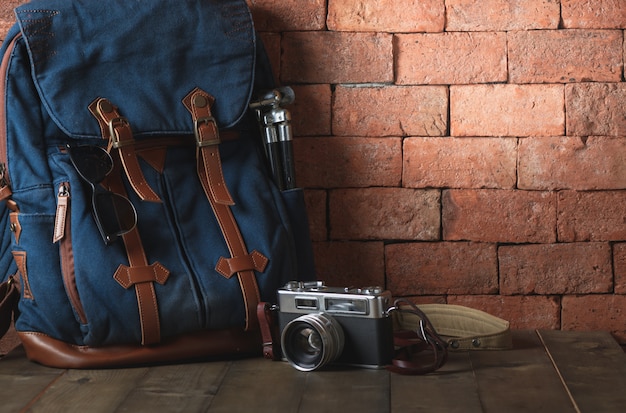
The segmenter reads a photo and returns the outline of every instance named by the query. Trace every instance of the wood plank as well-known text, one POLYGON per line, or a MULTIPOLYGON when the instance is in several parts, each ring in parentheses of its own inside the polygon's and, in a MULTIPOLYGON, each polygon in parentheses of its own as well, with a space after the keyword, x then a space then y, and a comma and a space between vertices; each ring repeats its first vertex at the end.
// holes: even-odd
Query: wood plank
POLYGON ((538 331, 539 335, 542 339, 576 404, 581 412, 617 412, 626 410, 626 355, 618 344, 608 332, 545 331, 538 331))
POLYGON ((396 374, 391 374, 391 412, 397 413, 412 412, 427 412, 466 413, 483 412, 468 352, 451 352, 445 365, 437 371, 423 376, 404 376, 396 374))
POLYGON ((506 351, 480 351, 470 352, 470 357, 473 367, 484 412, 506 413, 525 412, 531 412, 535 413, 544 412, 575 412, 575 409, 536 333, 532 331, 514 333, 514 350, 506 351))
POLYGON ((137 383, 137 387, 132 390, 118 408, 120 411, 137 412, 185 412, 185 413, 206 411, 232 363, 224 361, 158 366, 150 368, 146 375, 137 383))
POLYGON ((260 358, 241 360, 234 362, 224 378, 218 391, 212 401, 208 410, 213 413, 254 412, 257 413, 298 412, 305 386, 307 374, 300 372, 283 362, 275 362, 260 358))
POLYGON ((39 396, 53 382, 64 374, 65 370, 54 369, 42 366, 29 361, 26 357, 23 349, 20 347, 11 352, 0 360, 0 406, 2 411, 11 412, 16 412, 27 406, 39 396))
POLYGON ((389 412, 390 400, 390 373, 385 370, 361 369, 341 367, 333 368, 313 372, 300 374, 306 377, 306 383, 298 412, 305 413, 336 412, 383 413, 389 412))
POLYGON ((109 413, 116 410, 119 405, 126 399, 128 395, 145 376, 150 368, 135 368, 129 369, 74 370, 68 370, 50 385, 45 393, 34 403, 29 411, 34 412, 45 412, 82 413, 86 412, 95 413, 109 413))

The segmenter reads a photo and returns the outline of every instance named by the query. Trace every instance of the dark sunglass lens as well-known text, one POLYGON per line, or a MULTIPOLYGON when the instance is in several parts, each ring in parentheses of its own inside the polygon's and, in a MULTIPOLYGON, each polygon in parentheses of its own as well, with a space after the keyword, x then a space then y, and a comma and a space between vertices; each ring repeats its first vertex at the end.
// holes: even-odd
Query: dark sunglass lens
POLYGON ((97 146, 78 146, 70 148, 70 154, 71 160, 78 173, 86 180, 94 184, 101 182, 112 170, 113 164, 111 157, 105 149, 97 146))
POLYGON ((136 212, 132 204, 127 198, 111 192, 105 191, 102 192, 98 191, 94 195, 94 208, 95 214, 99 222, 103 237, 105 237, 105 241, 109 242, 113 240, 118 236, 130 231, 135 227, 137 220, 136 212))

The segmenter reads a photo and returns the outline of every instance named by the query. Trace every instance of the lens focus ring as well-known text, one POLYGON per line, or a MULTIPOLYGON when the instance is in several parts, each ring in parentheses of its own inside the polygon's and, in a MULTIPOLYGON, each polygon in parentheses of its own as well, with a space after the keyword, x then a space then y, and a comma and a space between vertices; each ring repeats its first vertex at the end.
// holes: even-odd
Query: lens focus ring
POLYGON ((344 345, 344 335, 340 324, 332 317, 323 313, 316 313, 301 316, 293 320, 286 325, 282 333, 281 340, 283 355, 292 366, 301 371, 310 371, 318 369, 335 360, 341 355, 344 345))

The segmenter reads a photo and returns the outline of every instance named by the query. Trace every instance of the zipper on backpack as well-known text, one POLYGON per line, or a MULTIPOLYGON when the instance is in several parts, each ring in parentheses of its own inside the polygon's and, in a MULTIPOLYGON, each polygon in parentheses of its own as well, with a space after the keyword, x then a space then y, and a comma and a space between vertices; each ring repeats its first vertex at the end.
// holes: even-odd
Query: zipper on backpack
POLYGON ((69 184, 65 183, 61 183, 59 186, 57 196, 57 205, 55 217, 54 233, 53 240, 53 244, 63 239, 65 235, 66 224, 70 199, 69 184))
POLYGON ((64 286, 69 300, 79 320, 83 324, 87 324, 87 318, 81 302, 76 284, 76 276, 74 264, 74 257, 71 232, 71 195, 69 182, 63 182, 58 186, 57 197, 57 207, 55 219, 54 238, 54 242, 59 242, 59 248, 61 260, 61 268, 64 286))

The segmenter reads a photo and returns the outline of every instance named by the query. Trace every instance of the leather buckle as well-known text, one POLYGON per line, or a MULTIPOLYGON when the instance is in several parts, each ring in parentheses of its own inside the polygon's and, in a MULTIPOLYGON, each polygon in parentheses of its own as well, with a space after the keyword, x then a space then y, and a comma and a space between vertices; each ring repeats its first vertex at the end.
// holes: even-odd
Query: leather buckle
POLYGON ((194 120, 194 132, 196 141, 196 145, 201 148, 208 146, 216 145, 220 144, 221 140, 218 133, 218 127, 216 119, 212 116, 206 116, 194 120), (204 125, 209 125, 209 124, 213 125, 214 129, 216 132, 216 138, 209 140, 203 140, 200 131, 200 127, 204 125))

